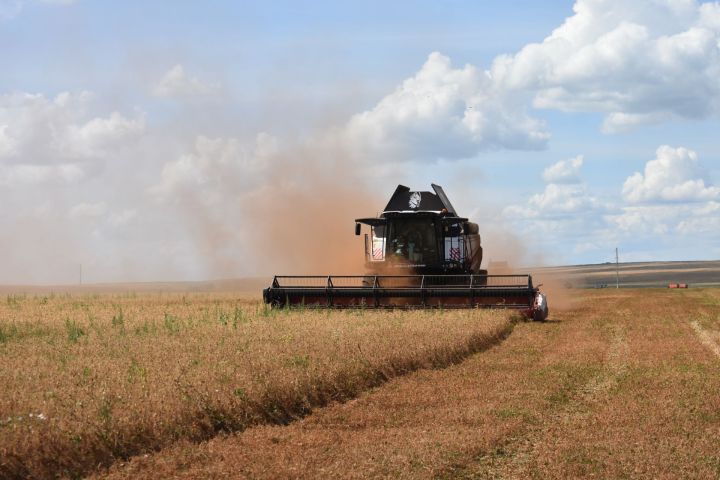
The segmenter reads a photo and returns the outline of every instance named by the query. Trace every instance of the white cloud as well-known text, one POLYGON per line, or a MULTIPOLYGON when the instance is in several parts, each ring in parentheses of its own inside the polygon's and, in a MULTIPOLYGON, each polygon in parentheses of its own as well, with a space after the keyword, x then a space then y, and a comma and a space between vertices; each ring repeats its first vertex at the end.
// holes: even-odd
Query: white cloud
POLYGON ((12 187, 19 187, 49 183, 74 183, 84 178, 85 174, 84 170, 79 166, 75 164, 45 165, 21 164, 19 165, 0 165, 0 185, 12 187))
POLYGON ((571 184, 580 183, 580 170, 583 164, 584 158, 581 154, 576 157, 568 160, 560 161, 546 168, 543 173, 543 179, 546 183, 565 184, 571 184))
POLYGON ((587 186, 582 181, 580 173, 584 158, 581 154, 572 159, 560 161, 546 168, 543 173, 543 180, 547 183, 542 193, 532 195, 528 200, 527 205, 512 205, 505 208, 502 215, 510 220, 526 218, 531 219, 543 219, 574 214, 585 214, 605 209, 606 207, 588 192, 587 186))
POLYGON ((695 203, 652 205, 633 205, 624 207, 621 213, 606 216, 608 223, 626 237, 634 239, 646 238, 651 245, 672 237, 677 244, 690 239, 694 240, 715 241, 720 240, 720 203, 712 201, 699 205, 695 203))
POLYGON ((16 151, 16 143, 14 139, 7 134, 8 125, 0 125, 0 160, 1 158, 13 155, 16 151))
POLYGON ((75 163, 80 160, 107 154, 118 149, 123 143, 133 139, 145 129, 144 117, 140 112, 135 118, 128 118, 115 111, 107 117, 93 117, 89 112, 93 98, 90 92, 73 93, 63 92, 51 100, 41 94, 17 93, 0 95, 0 159, 8 162, 38 165, 44 164, 75 163))
MULTIPOLYGON (((699 245, 716 242, 720 237, 720 189, 705 184, 696 153, 689 149, 662 146, 657 149, 656 159, 647 162, 644 173, 637 173, 628 178, 623 186, 623 197, 628 203, 613 211, 607 211, 602 216, 606 226, 590 234, 598 238, 611 238, 616 242, 640 246, 652 246, 657 249, 663 244, 672 249, 686 243, 689 250, 699 245)), ((703 255, 697 251, 691 255, 697 258, 703 255)))
POLYGON ((628 178, 623 185, 623 195, 626 200, 632 203, 662 201, 680 202, 697 201, 703 201, 720 198, 720 188, 706 184, 698 162, 697 153, 682 147, 674 148, 667 146, 660 146, 656 152, 656 159, 647 162, 643 173, 637 172, 628 178))
POLYGON ((573 7, 575 13, 541 43, 529 44, 514 55, 504 55, 495 59, 491 69, 492 78, 505 89, 534 92, 534 106, 567 111, 586 111, 607 113, 602 129, 608 133, 625 131, 641 124, 656 123, 671 118, 701 118, 720 112, 720 84, 717 80, 720 68, 720 3, 699 4, 693 0, 578 0, 573 7))
POLYGON ((644 173, 637 173, 627 179, 623 187, 624 204, 613 204, 613 199, 598 198, 581 180, 582 157, 557 163, 546 169, 543 176, 547 184, 543 192, 530 196, 526 204, 508 206, 503 212, 503 218, 524 235, 531 235, 552 250, 564 245, 561 255, 585 256, 601 251, 609 245, 624 245, 630 248, 671 248, 680 242, 696 245, 720 238, 720 189, 706 185, 695 152, 685 148, 662 146, 657 149, 657 158, 647 163, 644 173), (553 180, 565 181, 569 177, 580 183, 553 183, 553 180))
POLYGON ((622 208, 622 214, 608 215, 606 218, 610 225, 618 229, 623 233, 633 235, 666 235, 671 229, 676 220, 678 213, 678 209, 667 206, 630 206, 622 208))
POLYGON ((438 53, 432 53, 419 71, 412 77, 406 80, 392 93, 386 96, 372 109, 353 116, 342 133, 342 139, 355 150, 384 161, 449 159, 469 157, 482 150, 497 148, 520 149, 543 149, 549 137, 543 122, 526 115, 524 98, 510 96, 496 86, 487 73, 471 65, 466 65, 462 68, 453 68, 449 58, 438 53))
POLYGON ((542 192, 530 196, 525 204, 507 206, 502 212, 503 219, 521 236, 532 240, 534 247, 556 256, 560 261, 567 262, 570 255, 584 255, 598 250, 598 244, 607 234, 604 230, 608 227, 603 217, 616 209, 610 203, 598 198, 582 180, 581 171, 584 156, 579 155, 574 158, 554 163, 545 169, 542 176, 546 184, 542 192))
POLYGON ((702 207, 694 209, 694 215, 690 217, 683 217, 677 224, 677 231, 682 234, 687 235, 695 235, 710 236, 714 238, 720 237, 720 203, 712 201, 702 207))
POLYGON ((589 196, 586 187, 579 185, 562 185, 551 183, 546 186, 545 191, 541 194, 533 195, 529 201, 530 206, 535 208, 538 212, 557 213, 575 213, 590 210, 595 207, 597 203, 593 197, 589 196))
POLYGON ((627 113, 615 112, 607 115, 604 120, 601 129, 603 133, 610 134, 622 133, 631 131, 637 127, 645 125, 659 124, 672 118, 668 112, 642 113, 627 113))
POLYGON ((78 204, 72 207, 69 212, 69 216, 72 218, 77 218, 88 217, 93 218, 103 216, 107 211, 107 205, 103 202, 99 202, 95 203, 84 203, 78 204))
POLYGON ((81 125, 69 125, 62 139, 58 141, 58 149, 66 155, 75 155, 85 157, 97 156, 106 153, 110 148, 117 147, 125 139, 136 136, 144 131, 145 123, 142 115, 131 120, 114 111, 108 118, 97 117, 81 125))
POLYGON ((215 93, 220 89, 218 84, 205 83, 194 77, 188 77, 185 73, 184 67, 179 63, 167 71, 153 89, 153 94, 159 97, 171 98, 176 97, 201 96, 215 93))
POLYGON ((268 164, 268 160, 277 150, 277 140, 264 132, 256 136, 254 145, 246 146, 240 140, 233 138, 210 138, 200 135, 195 140, 194 151, 180 156, 177 160, 165 164, 162 170, 160 182, 150 188, 149 192, 158 198, 165 200, 175 198, 191 191, 204 197, 202 202, 209 203, 218 201, 223 194, 239 195, 244 187, 258 184, 259 176, 268 164))
POLYGON ((134 209, 126 209, 119 212, 113 213, 108 217, 108 222, 112 227, 117 228, 123 227, 127 225, 133 221, 137 216, 137 211, 134 209))

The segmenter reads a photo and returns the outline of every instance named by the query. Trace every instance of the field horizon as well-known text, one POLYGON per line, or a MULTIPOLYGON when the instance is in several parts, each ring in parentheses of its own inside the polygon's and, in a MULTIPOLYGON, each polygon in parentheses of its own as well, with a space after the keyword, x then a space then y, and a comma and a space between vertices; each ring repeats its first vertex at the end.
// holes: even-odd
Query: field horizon
MULTIPOLYGON (((247 277, 227 278, 198 281, 167 281, 90 283, 84 284, 38 284, 22 285, 0 284, 0 294, 16 294, 20 293, 35 294, 66 293, 74 294, 111 293, 123 293, 132 291, 140 293, 238 292, 244 294, 259 293, 272 282, 272 275, 247 277)), ((720 260, 695 260, 691 261, 619 262, 620 288, 628 288, 666 287, 668 283, 685 283, 691 286, 720 286, 720 260)), ((615 278, 616 264, 611 262, 605 263, 532 267, 519 267, 514 269, 488 273, 505 273, 530 274, 542 281, 546 279, 562 283, 564 288, 584 288, 615 287, 615 278)))

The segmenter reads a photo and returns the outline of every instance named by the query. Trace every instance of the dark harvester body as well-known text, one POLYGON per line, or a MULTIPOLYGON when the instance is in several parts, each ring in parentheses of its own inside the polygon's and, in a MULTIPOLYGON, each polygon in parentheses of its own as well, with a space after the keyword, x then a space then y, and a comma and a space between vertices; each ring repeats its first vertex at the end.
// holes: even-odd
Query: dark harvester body
POLYGON ((433 192, 411 190, 400 184, 379 217, 356 219, 356 234, 360 235, 363 224, 369 227, 370 232, 365 234, 365 252, 366 274, 356 276, 275 276, 271 286, 263 291, 264 301, 274 306, 301 305, 310 307, 409 308, 516 308, 535 320, 545 320, 548 312, 546 298, 533 284, 530 275, 488 275, 486 270, 481 270, 482 250, 478 225, 458 215, 441 187, 433 184, 433 192))

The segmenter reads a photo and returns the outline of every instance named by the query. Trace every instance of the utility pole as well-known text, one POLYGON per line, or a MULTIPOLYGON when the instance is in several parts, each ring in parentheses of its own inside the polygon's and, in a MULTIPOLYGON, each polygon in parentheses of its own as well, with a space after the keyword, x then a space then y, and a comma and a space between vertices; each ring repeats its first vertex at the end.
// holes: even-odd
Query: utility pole
POLYGON ((79 284, 82 285, 82 265, 80 262, 79 267, 79 284))
POLYGON ((619 289, 619 260, 618 249, 617 246, 615 250, 616 262, 616 289, 619 289))

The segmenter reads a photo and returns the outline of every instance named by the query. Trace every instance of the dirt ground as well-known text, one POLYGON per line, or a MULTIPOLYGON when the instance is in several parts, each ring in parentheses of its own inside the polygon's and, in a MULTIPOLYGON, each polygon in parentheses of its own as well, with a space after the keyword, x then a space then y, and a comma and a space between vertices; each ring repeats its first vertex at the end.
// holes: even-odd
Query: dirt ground
POLYGON ((284 426, 262 426, 199 444, 185 443, 114 466, 104 477, 123 478, 421 478, 719 478, 720 467, 720 289, 678 291, 645 289, 580 291, 573 308, 553 312, 548 323, 520 323, 503 343, 443 370, 423 370, 391 381, 351 401, 328 406, 297 422, 284 426))

